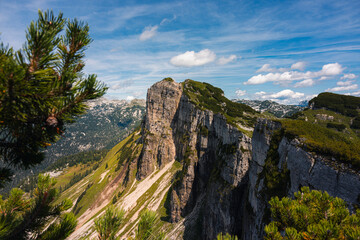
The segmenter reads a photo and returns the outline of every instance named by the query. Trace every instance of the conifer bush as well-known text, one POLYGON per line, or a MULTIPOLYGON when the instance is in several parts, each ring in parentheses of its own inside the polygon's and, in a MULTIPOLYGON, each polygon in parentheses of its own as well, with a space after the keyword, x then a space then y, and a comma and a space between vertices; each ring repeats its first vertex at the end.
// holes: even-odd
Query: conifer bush
POLYGON ((310 191, 309 187, 302 187, 301 191, 294 193, 295 199, 291 199, 286 196, 280 200, 277 196, 270 200, 272 222, 265 227, 265 239, 269 240, 282 239, 360 239, 360 209, 355 210, 357 211, 351 215, 343 199, 331 197, 328 193, 315 190, 310 191))
MULTIPOLYGON (((29 168, 43 161, 44 157, 43 149, 57 141, 65 130, 64 124, 74 121, 76 117, 85 112, 86 108, 85 101, 103 96, 107 88, 97 80, 96 74, 85 75, 83 71, 85 51, 92 41, 89 35, 89 25, 76 19, 70 20, 64 18, 61 12, 56 17, 52 11, 38 12, 39 18, 31 23, 26 32, 26 42, 23 48, 16 51, 0 42, 0 161, 5 165, 16 167, 29 168)), ((12 174, 9 168, 1 167, 0 172, 0 184, 8 180, 12 174)))

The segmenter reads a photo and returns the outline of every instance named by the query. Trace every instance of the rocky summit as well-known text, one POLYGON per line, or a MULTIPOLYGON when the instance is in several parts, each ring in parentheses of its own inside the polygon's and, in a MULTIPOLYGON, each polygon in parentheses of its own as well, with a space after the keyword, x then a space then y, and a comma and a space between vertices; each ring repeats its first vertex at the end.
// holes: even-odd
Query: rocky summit
MULTIPOLYGON (((94 227, 94 218, 101 214, 107 205, 112 204, 125 210, 125 220, 117 235, 122 239, 134 236, 141 212, 145 209, 156 211, 161 218, 156 224, 157 229, 163 231, 169 239, 215 239, 219 233, 229 233, 243 239, 262 239, 264 235, 264 227, 270 220, 268 200, 274 196, 291 196, 303 186, 326 191, 331 195, 343 198, 353 210, 360 202, 360 175, 357 167, 358 159, 347 160, 345 155, 333 151, 332 155, 314 148, 316 142, 307 142, 311 136, 297 134, 295 124, 308 124, 312 121, 325 132, 341 136, 350 130, 354 140, 358 138, 358 130, 351 129, 352 118, 339 117, 336 113, 325 109, 315 110, 309 109, 291 119, 265 118, 262 114, 243 104, 230 101, 224 95, 222 90, 209 84, 188 80, 178 84, 169 77, 149 87, 146 102, 146 113, 140 127, 112 149, 97 167, 91 173, 63 192, 62 197, 69 197, 75 204, 72 210, 78 218, 78 228, 68 239, 91 238, 97 236, 94 227), (346 128, 340 131, 327 126, 330 120, 334 125, 339 118, 346 128), (334 118, 317 119, 315 114, 326 114, 334 118)), ((349 144, 349 150, 357 146, 349 144)))

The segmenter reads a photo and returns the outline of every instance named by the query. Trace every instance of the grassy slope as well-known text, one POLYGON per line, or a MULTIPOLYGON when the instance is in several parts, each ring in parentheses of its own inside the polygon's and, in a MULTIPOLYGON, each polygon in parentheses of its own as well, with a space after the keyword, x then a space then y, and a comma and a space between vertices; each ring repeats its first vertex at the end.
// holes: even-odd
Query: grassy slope
POLYGON ((188 96, 191 102, 196 105, 199 109, 204 110, 210 110, 215 113, 219 113, 223 115, 226 119, 228 123, 239 128, 243 132, 251 136, 251 132, 240 127, 253 128, 257 117, 261 115, 250 107, 244 104, 239 103, 231 101, 224 96, 224 92, 219 88, 213 86, 207 83, 203 83, 195 81, 189 79, 183 82, 184 93, 188 96))
MULTIPOLYGON (((62 193, 59 202, 67 197, 73 200, 74 204, 80 195, 85 192, 80 200, 76 205, 75 213, 78 218, 95 203, 98 197, 107 186, 123 169, 122 167, 118 168, 118 162, 124 163, 135 158, 139 155, 142 144, 135 143, 140 136, 139 131, 132 134, 110 150, 97 169, 80 181, 62 193), (107 172, 105 177, 100 182, 102 175, 107 172), (89 184, 92 184, 90 188, 86 189, 89 184), (109 166, 105 169, 106 164, 109 166), (133 151, 128 151, 130 149, 133 151)), ((181 164, 176 161, 169 170, 164 173, 144 194, 140 196, 135 207, 127 211, 126 216, 126 225, 123 230, 123 234, 127 234, 135 228, 139 212, 146 208, 151 206, 154 201, 161 202, 157 210, 162 220, 157 222, 157 228, 162 228, 171 229, 171 224, 164 220, 168 218, 165 205, 168 204, 165 200, 174 175, 181 169, 181 164)), ((120 185, 111 197, 111 200, 114 195, 120 196, 116 203, 118 207, 122 204, 122 199, 135 190, 140 183, 135 180, 136 168, 130 174, 130 180, 126 187, 120 185)), ((75 172, 78 173, 92 167, 92 165, 85 165, 79 164, 79 165, 68 168, 61 175, 57 177, 59 186, 68 183, 75 172)), ((89 219, 95 219, 106 208, 104 207, 89 219)), ((159 170, 153 174, 155 175, 159 171, 159 170)))
MULTIPOLYGON (((92 186, 88 189, 86 193, 78 204, 79 207, 82 207, 82 210, 76 215, 79 216, 93 203, 97 196, 112 179, 115 175, 115 170, 117 165, 118 159, 119 154, 121 153, 121 149, 124 145, 135 133, 134 133, 122 141, 110 150, 100 165, 95 171, 73 186, 65 191, 61 196, 61 200, 64 198, 69 197, 74 201, 81 193, 73 194, 81 190, 85 191, 84 187, 80 188, 80 186, 84 185, 92 184, 92 186), (101 175, 108 170, 106 175, 100 183, 101 175), (106 163, 109 166, 106 169, 106 163)), ((58 181, 65 183, 68 176, 68 172, 72 172, 76 171, 78 167, 73 167, 67 170, 67 173, 58 177, 58 181)), ((135 138, 135 141, 139 136, 138 134, 135 138)))
POLYGON ((285 119, 281 121, 287 135, 292 138, 296 136, 302 140, 304 148, 309 151, 329 156, 334 157, 341 162, 348 164, 352 168, 359 170, 360 168, 360 136, 359 131, 351 128, 351 123, 354 117, 347 116, 327 109, 319 109, 315 110, 306 110, 296 114, 295 119, 285 119), (333 125, 338 126, 342 126, 343 130, 337 130, 333 125))

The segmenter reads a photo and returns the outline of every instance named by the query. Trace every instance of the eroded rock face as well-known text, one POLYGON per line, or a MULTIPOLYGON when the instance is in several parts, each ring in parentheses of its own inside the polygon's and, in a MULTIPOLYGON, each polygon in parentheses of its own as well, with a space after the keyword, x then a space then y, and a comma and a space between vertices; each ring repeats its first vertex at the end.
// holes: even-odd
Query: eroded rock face
POLYGON ((178 107, 181 95, 182 95, 182 89, 181 84, 171 81, 163 80, 153 85, 148 91, 146 105, 146 114, 142 130, 143 130, 143 138, 142 140, 144 144, 140 160, 137 174, 137 178, 141 180, 153 172, 157 168, 162 168, 165 164, 175 159, 175 148, 173 140, 171 125, 178 107))
POLYGON ((142 179, 152 173, 156 168, 160 168, 166 163, 174 159, 183 163, 183 169, 178 174, 171 191, 170 200, 170 217, 172 222, 177 222, 185 217, 185 238, 201 237, 203 239, 214 239, 219 232, 228 231, 232 232, 242 226, 238 224, 238 217, 233 217, 234 209, 240 209, 242 205, 238 200, 244 196, 245 190, 244 185, 247 181, 247 174, 251 152, 251 139, 240 131, 234 126, 229 125, 223 116, 207 110, 201 110, 189 101, 180 84, 163 80, 149 88, 147 99, 147 112, 143 127, 143 140, 144 146, 138 168, 138 179, 142 179), (194 225, 205 226, 194 235, 194 225))
MULTIPOLYGON (((360 188, 360 174, 354 170, 348 169, 320 155, 315 155, 305 151, 300 146, 300 142, 296 139, 290 140, 283 136, 278 144, 279 161, 278 166, 279 171, 285 167, 289 172, 288 186, 284 186, 286 189, 286 195, 292 197, 295 192, 299 191, 302 186, 308 186, 312 189, 326 191, 332 196, 342 198, 350 204, 350 208, 355 204, 359 204, 360 188)), ((271 140, 275 132, 281 130, 281 124, 270 120, 262 119, 259 118, 253 134, 252 145, 253 152, 249 170, 249 193, 248 200, 251 207, 246 214, 249 218, 243 229, 248 229, 243 236, 244 239, 263 239, 264 227, 267 222, 267 217, 265 213, 268 206, 267 201, 272 197, 266 190, 264 183, 264 178, 262 174, 271 140)))
POLYGON ((185 217, 185 226, 188 222, 188 232, 194 232, 193 225, 195 220, 186 221, 188 216, 201 201, 198 217, 196 222, 202 226, 200 231, 197 236, 203 239, 214 239, 218 233, 226 231, 231 232, 240 231, 237 226, 239 218, 234 216, 234 209, 239 209, 243 206, 241 201, 235 201, 241 199, 244 195, 245 191, 243 187, 247 180, 247 174, 249 161, 251 154, 251 139, 240 131, 235 127, 228 124, 223 116, 206 110, 203 111, 196 108, 188 99, 184 94, 181 98, 176 119, 172 124, 174 140, 176 147, 176 155, 177 159, 184 159, 183 176, 178 181, 172 193, 172 200, 177 198, 180 200, 172 203, 173 209, 180 209, 181 211, 172 211, 172 221, 178 221, 181 217, 185 217))
POLYGON ((350 204, 359 204, 360 182, 360 173, 332 164, 332 160, 305 151, 301 148, 299 140, 289 140, 284 135, 278 134, 282 129, 280 122, 264 119, 258 119, 251 139, 235 126, 228 124, 225 117, 208 110, 204 110, 192 103, 184 92, 183 85, 170 81, 164 80, 155 84, 149 89, 147 99, 146 116, 142 126, 142 138, 143 148, 138 165, 137 179, 142 179, 174 159, 182 163, 183 169, 179 171, 170 189, 169 203, 170 221, 174 223, 181 222, 185 226, 184 239, 215 239, 218 233, 225 232, 239 236, 243 239, 263 239, 264 227, 269 220, 268 202, 273 194, 266 186, 265 173, 270 144, 275 144, 278 153, 276 165, 278 169, 287 178, 280 181, 281 189, 285 196, 291 196, 303 186, 326 191, 333 196, 341 197, 350 204))

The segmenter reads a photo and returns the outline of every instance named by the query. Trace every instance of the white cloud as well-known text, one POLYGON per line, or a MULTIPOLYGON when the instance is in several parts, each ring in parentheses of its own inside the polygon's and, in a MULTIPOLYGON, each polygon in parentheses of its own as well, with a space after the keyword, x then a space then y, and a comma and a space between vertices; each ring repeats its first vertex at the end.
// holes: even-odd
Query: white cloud
MULTIPOLYGON (((277 72, 275 73, 270 73, 263 75, 264 74, 259 74, 250 78, 248 81, 244 82, 245 85, 251 85, 260 84, 268 82, 273 82, 277 83, 287 81, 299 81, 316 78, 331 77, 341 74, 344 68, 339 64, 337 63, 325 64, 320 71, 316 72, 306 71, 308 72, 290 71, 286 71, 282 73, 277 72)), ((260 70, 270 70, 271 68, 265 64, 260 70)))
POLYGON ((270 98, 283 100, 284 99, 290 99, 288 98, 297 99, 303 97, 304 97, 304 93, 296 92, 293 91, 289 89, 285 89, 277 93, 269 95, 270 98))
POLYGON ((169 23, 173 21, 177 18, 175 14, 173 17, 174 18, 168 19, 169 18, 165 18, 161 21, 160 25, 162 25, 166 23, 169 23))
POLYGON ((227 58, 225 57, 221 57, 219 58, 217 63, 220 65, 224 65, 228 63, 236 60, 237 58, 237 56, 235 55, 231 55, 227 58))
POLYGON ((352 79, 356 78, 356 75, 351 73, 352 74, 344 74, 343 78, 342 76, 341 78, 342 80, 345 79, 352 79))
POLYGON ((358 88, 358 85, 357 84, 353 84, 351 85, 343 86, 331 88, 330 88, 325 91, 335 92, 342 91, 350 90, 354 90, 358 88))
POLYGON ((266 92, 262 91, 258 92, 256 92, 255 95, 261 96, 266 94, 266 92))
POLYGON ((305 69, 306 63, 304 62, 298 62, 296 63, 291 65, 291 69, 294 70, 299 70, 303 71, 305 69))
POLYGON ((360 96, 360 91, 355 92, 349 93, 349 95, 358 96, 360 96))
POLYGON ((126 99, 127 101, 131 101, 135 99, 135 97, 133 96, 127 96, 126 99))
POLYGON ((182 54, 175 56, 171 58, 170 63, 176 66, 182 66, 186 67, 199 66, 207 64, 214 61, 216 57, 215 53, 208 49, 205 49, 198 52, 190 51, 188 51, 182 54))
POLYGON ((354 81, 349 80, 347 81, 338 81, 337 84, 339 86, 347 86, 352 85, 354 81))
POLYGON ((318 73, 325 76, 333 76, 341 74, 344 69, 340 64, 336 63, 331 63, 333 64, 327 64, 323 66, 321 71, 318 73))
POLYGON ((238 89, 240 90, 236 90, 236 92, 235 92, 238 98, 239 97, 246 95, 246 90, 242 90, 238 89))
POLYGON ((272 68, 271 69, 270 64, 264 64, 261 68, 256 71, 257 72, 275 72, 277 71, 276 68, 272 68))
POLYGON ((158 25, 154 25, 156 26, 150 26, 146 27, 139 37, 140 41, 144 41, 154 37, 157 33, 158 25))
POLYGON ((312 86, 316 83, 315 82, 313 79, 305 79, 305 80, 298 82, 293 86, 296 87, 307 87, 312 86))
POLYGON ((296 104, 300 101, 311 98, 311 96, 307 96, 303 93, 299 92, 295 92, 290 89, 286 89, 276 93, 267 93, 263 91, 257 92, 254 94, 256 99, 266 100, 270 100, 278 102, 284 104, 296 104))

